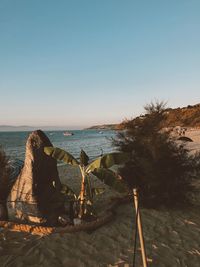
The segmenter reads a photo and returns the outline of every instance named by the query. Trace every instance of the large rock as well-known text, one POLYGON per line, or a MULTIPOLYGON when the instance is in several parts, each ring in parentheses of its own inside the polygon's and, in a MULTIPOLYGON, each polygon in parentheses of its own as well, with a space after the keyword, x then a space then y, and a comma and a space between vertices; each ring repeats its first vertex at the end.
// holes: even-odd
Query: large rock
MULTIPOLYGON (((24 162, 18 159, 12 159, 8 160, 8 158, 6 162, 6 166, 2 174, 2 170, 0 168, 0 220, 8 220, 7 203, 7 199, 12 187, 24 164, 24 162)), ((1 161, 2 159, 2 154, 0 160, 1 161)), ((2 164, 4 162, 1 162, 1 166, 2 164)))
POLYGON ((42 131, 38 130, 30 134, 27 141, 25 159, 24 165, 13 186, 10 193, 7 206, 8 208, 8 215, 10 220, 15 220, 35 223, 52 225, 57 223, 58 216, 64 212, 64 206, 62 196, 60 192, 61 184, 58 174, 56 160, 48 156, 44 152, 44 146, 53 146, 48 138, 42 131))

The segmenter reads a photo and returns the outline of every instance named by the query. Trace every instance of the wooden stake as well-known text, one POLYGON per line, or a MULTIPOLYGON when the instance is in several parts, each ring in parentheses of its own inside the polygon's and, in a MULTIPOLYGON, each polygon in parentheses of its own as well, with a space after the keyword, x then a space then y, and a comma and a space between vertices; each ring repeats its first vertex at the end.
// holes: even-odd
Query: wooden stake
POLYGON ((138 205, 138 196, 137 189, 133 189, 134 201, 136 213, 137 219, 137 224, 139 237, 141 249, 142 260, 143 262, 143 267, 147 267, 147 260, 146 256, 144 240, 142 226, 140 211, 138 205))

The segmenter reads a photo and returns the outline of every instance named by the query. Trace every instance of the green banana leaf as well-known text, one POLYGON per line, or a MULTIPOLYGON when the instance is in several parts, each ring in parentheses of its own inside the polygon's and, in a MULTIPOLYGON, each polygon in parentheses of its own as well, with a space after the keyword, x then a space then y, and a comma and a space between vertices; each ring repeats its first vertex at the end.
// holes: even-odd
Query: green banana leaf
POLYGON ((117 165, 122 164, 128 161, 129 159, 129 154, 127 153, 120 153, 114 152, 116 153, 110 153, 98 158, 89 164, 86 169, 86 172, 91 172, 98 168, 109 168, 114 165, 117 165))
POLYGON ((84 166, 87 166, 88 164, 89 158, 87 154, 86 154, 84 150, 81 150, 80 157, 80 164, 84 166))
POLYGON ((62 161, 68 164, 75 165, 73 166, 78 165, 79 165, 78 161, 69 153, 59 148, 51 147, 44 147, 44 152, 48 155, 52 157, 57 160, 62 161))
POLYGON ((129 190, 128 189, 126 185, 120 177, 119 175, 118 175, 114 172, 108 169, 102 168, 97 168, 91 173, 94 175, 104 183, 120 193, 125 193, 129 190))

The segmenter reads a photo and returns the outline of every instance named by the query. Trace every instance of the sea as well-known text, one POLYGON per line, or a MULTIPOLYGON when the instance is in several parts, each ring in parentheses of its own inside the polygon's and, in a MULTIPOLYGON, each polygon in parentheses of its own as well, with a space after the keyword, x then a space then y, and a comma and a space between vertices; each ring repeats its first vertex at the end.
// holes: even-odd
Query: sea
MULTIPOLYGON (((68 131, 74 134, 73 135, 65 136, 63 131, 44 131, 50 140, 54 147, 58 147, 67 151, 72 154, 75 158, 79 158, 80 152, 82 148, 88 155, 91 160, 103 154, 104 154, 116 151, 116 149, 113 145, 113 140, 117 135, 116 131, 108 130, 73 130, 75 131, 68 131)), ((25 156, 25 150, 26 142, 28 137, 31 132, 0 132, 0 145, 6 153, 7 156, 11 159, 17 159, 24 160, 25 156)))

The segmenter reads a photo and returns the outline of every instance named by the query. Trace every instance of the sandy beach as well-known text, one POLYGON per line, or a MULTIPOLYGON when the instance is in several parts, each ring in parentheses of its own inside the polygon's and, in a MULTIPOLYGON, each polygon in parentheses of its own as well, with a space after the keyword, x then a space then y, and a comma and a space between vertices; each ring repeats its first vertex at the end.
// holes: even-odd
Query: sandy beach
MULTIPOLYGON (((132 203, 120 205, 117 209, 113 221, 90 233, 83 232, 60 234, 52 234, 48 236, 40 237, 25 233, 12 232, 5 229, 0 231, 0 261, 2 267, 43 266, 89 267, 106 266, 112 266, 125 267, 132 266, 133 262, 135 212, 132 203)), ((200 218, 199 205, 183 210, 169 210, 163 209, 158 211, 153 209, 141 209, 142 218, 146 249, 149 266, 156 267, 179 266, 186 267, 198 267, 200 262, 200 218)), ((75 168, 67 165, 59 167, 60 177, 63 183, 67 183, 77 190, 79 190, 79 171, 75 168)), ((106 188, 106 192, 96 200, 96 207, 99 212, 103 211, 111 196, 120 196, 108 188, 106 188)), ((137 244, 136 266, 141 266, 140 246, 137 244)), ((95 183, 101 183, 96 180, 95 183)))
MULTIPOLYGON (((130 205, 122 206, 118 209, 118 215, 113 222, 91 233, 82 232, 70 234, 56 234, 41 238, 22 233, 6 232, 1 232, 0 254, 1 266, 67 266, 71 267, 80 266, 120 266, 132 266, 133 254, 133 223, 134 219, 133 214, 133 210, 130 205)), ((199 223, 200 217, 196 210, 178 211, 169 212, 169 211, 142 210, 144 233, 147 252, 149 260, 149 266, 199 266, 200 258, 200 251, 199 247, 200 239, 200 227, 199 223)), ((137 262, 140 261, 140 251, 137 249, 137 262)), ((135 266, 142 266, 140 264, 135 266)))

